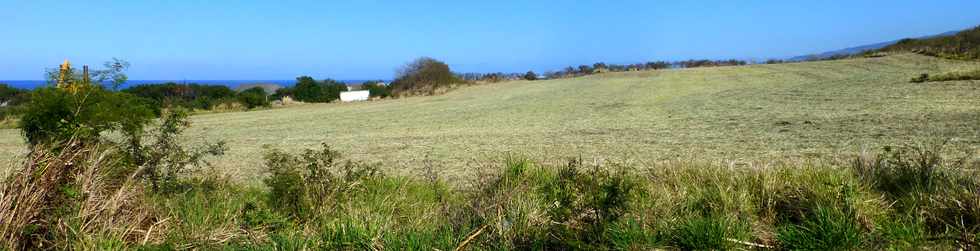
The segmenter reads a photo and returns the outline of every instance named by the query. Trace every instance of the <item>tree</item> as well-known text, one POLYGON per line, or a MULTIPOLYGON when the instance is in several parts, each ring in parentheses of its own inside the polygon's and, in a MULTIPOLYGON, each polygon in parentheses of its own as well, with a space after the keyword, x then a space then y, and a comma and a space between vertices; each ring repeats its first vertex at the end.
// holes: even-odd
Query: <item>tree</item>
MULTIPOLYGON (((32 146, 38 144, 58 142, 71 138, 76 138, 85 142, 98 139, 101 133, 105 131, 119 131, 130 141, 130 145, 138 145, 145 126, 152 121, 154 115, 146 100, 127 93, 111 92, 98 85, 79 84, 74 82, 68 84, 80 87, 72 90, 53 87, 43 87, 33 91, 29 102, 25 104, 24 112, 19 125, 24 135, 32 146)), ((116 73, 120 79, 125 79, 125 75, 121 71, 116 73)), ((68 78, 72 81, 82 81, 83 78, 68 78)), ((50 83, 57 80, 49 79, 50 83)))
POLYGON ((347 91, 347 85, 339 81, 334 80, 329 78, 324 80, 320 83, 321 91, 320 102, 330 102, 339 99, 341 92, 347 91))
POLYGON ((593 64, 593 69, 597 71, 603 69, 608 69, 607 65, 605 63, 601 62, 593 64))
POLYGON ((0 106, 9 105, 16 105, 18 99, 22 99, 26 91, 12 87, 6 84, 0 83, 0 106))
POLYGON ((586 75, 591 74, 593 73, 593 69, 590 66, 586 65, 580 65, 578 68, 578 72, 581 74, 586 75))
POLYGON ((537 80, 537 74, 532 71, 529 71, 523 75, 523 78, 526 80, 532 81, 537 80))
POLYGON ((299 101, 306 102, 324 102, 321 98, 323 91, 321 87, 312 77, 306 76, 297 77, 297 81, 292 91, 295 99, 299 101))
POLYGON ((396 95, 411 94, 432 94, 439 88, 463 82, 459 78, 452 73, 448 65, 443 62, 427 57, 422 57, 407 64, 397 72, 397 76, 391 85, 392 93, 396 95))
POLYGON ((269 106, 268 96, 265 90, 261 87, 254 87, 238 93, 237 98, 239 102, 246 106, 249 110, 257 107, 264 107, 269 106))
POLYGON ((390 91, 388 86, 382 84, 382 81, 369 81, 362 83, 362 88, 369 91, 371 97, 379 97, 384 98, 390 96, 390 91))

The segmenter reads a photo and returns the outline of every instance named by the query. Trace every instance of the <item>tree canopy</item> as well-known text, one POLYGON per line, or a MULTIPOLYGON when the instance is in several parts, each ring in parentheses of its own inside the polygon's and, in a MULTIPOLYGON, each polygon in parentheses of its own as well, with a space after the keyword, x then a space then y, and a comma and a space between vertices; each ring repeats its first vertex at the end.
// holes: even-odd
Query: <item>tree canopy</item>
POLYGON ((463 82, 462 80, 452 73, 449 66, 445 63, 428 57, 422 57, 407 64, 398 71, 397 78, 392 82, 391 87, 392 92, 396 95, 415 94, 432 94, 436 89, 463 82))

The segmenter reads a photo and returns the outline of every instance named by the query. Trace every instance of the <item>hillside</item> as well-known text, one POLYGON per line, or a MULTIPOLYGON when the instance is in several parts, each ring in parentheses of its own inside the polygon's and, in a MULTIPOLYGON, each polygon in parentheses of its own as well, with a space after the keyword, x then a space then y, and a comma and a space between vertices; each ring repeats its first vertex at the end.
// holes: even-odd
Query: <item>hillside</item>
POLYGON ((913 52, 925 55, 934 56, 952 59, 975 60, 980 60, 980 25, 978 27, 960 32, 951 36, 937 37, 921 39, 908 39, 902 40, 895 44, 882 49, 883 51, 902 52, 913 52))
MULTIPOLYGON (((817 59, 828 59, 837 56, 848 56, 860 54, 865 52, 877 50, 899 43, 904 40, 895 40, 891 41, 852 47, 838 50, 830 51, 808 55, 792 57, 787 60, 790 61, 801 61, 817 59)), ((922 37, 915 39, 926 39, 937 38, 955 35, 960 31, 952 31, 935 35, 922 37)))
MULTIPOLYGON (((509 153, 528 155, 534 160, 547 161, 576 156, 652 161, 682 159, 756 161, 791 158, 824 158, 840 152, 854 152, 907 141, 951 137, 970 144, 980 144, 980 84, 976 81, 912 84, 907 79, 918 74, 980 67, 977 63, 945 60, 906 53, 889 57, 802 63, 600 74, 586 77, 532 82, 523 81, 467 87, 443 95, 347 104, 315 104, 260 111, 195 115, 187 142, 226 139, 232 150, 216 162, 223 171, 245 180, 256 181, 261 169, 263 145, 294 151, 326 142, 356 159, 385 162, 390 167, 416 166, 427 159, 453 173, 464 172, 480 162, 509 153)), ((0 130, 0 162, 13 162, 24 147, 16 130, 0 130)))

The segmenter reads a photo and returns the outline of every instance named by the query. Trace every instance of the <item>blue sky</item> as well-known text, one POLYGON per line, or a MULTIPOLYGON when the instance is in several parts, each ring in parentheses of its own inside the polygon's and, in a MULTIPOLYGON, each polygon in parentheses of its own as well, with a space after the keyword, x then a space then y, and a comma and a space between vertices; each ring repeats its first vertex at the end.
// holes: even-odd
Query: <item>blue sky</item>
POLYGON ((17 80, 41 79, 44 68, 54 67, 67 57, 77 64, 97 65, 115 56, 130 61, 133 66, 129 71, 130 79, 291 79, 299 75, 340 79, 389 79, 400 65, 422 55, 444 60, 457 72, 509 72, 554 70, 566 66, 598 62, 621 63, 698 58, 763 58, 793 56, 909 37, 923 36, 980 25, 980 0, 892 1, 613 1, 379 1, 242 1, 223 0, 201 1, 0 1, 0 79, 17 80))

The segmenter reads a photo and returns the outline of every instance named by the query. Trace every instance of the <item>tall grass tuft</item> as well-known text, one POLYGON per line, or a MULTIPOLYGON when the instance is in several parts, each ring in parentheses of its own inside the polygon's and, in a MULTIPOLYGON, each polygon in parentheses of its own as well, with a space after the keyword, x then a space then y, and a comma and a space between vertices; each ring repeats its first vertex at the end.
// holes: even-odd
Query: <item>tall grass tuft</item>
POLYGON ((144 243, 160 241, 163 230, 159 228, 160 219, 156 211, 146 200, 144 192, 134 169, 119 167, 119 156, 108 147, 83 143, 72 139, 56 147, 36 146, 24 166, 18 169, 4 181, 0 198, 0 241, 4 248, 12 250, 46 248, 69 249, 96 249, 117 248, 126 243, 144 243))

